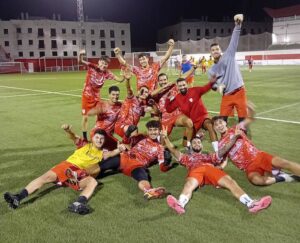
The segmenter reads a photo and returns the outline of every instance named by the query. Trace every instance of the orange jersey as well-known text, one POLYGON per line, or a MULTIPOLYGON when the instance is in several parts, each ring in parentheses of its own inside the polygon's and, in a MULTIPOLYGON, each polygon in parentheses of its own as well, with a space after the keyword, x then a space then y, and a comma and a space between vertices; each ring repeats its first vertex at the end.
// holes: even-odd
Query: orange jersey
POLYGON ((161 68, 160 63, 152 63, 148 68, 144 68, 136 66, 133 66, 132 68, 132 72, 136 75, 137 81, 137 90, 138 90, 143 86, 144 86, 148 87, 150 93, 154 90, 156 89, 157 85, 158 74, 161 68))
POLYGON ((171 97, 173 96, 175 97, 177 95, 178 91, 176 86, 174 86, 169 92, 163 95, 160 99, 158 103, 158 107, 162 115, 161 118, 162 123, 166 123, 171 120, 175 117, 177 117, 183 113, 177 108, 173 112, 169 113, 167 112, 165 106, 166 100, 170 95, 171 97))
POLYGON ((140 102, 136 96, 131 96, 133 97, 127 97, 123 103, 117 120, 117 123, 121 123, 123 125, 137 125, 140 119, 140 117, 144 115, 144 105, 140 102))
POLYGON ((160 164, 164 162, 164 148, 159 142, 155 141, 144 135, 138 135, 133 137, 132 136, 131 140, 137 140, 130 150, 125 152, 129 157, 138 161, 146 167, 147 167, 151 166, 153 162, 157 162, 160 164))
POLYGON ((88 63, 88 69, 87 73, 84 87, 82 95, 86 97, 99 99, 98 98, 99 94, 99 92, 105 81, 106 80, 111 80, 115 79, 115 77, 113 73, 107 70, 108 71, 101 71, 98 67, 98 66, 92 63, 88 63))
MULTIPOLYGON (((245 134, 242 134, 240 138, 239 137, 233 146, 230 150, 229 149, 228 156, 234 164, 237 167, 242 170, 245 170, 255 159, 261 151, 257 149, 247 137, 245 134)), ((229 129, 228 129, 227 133, 223 136, 219 142, 219 150, 222 148, 231 140, 235 133, 236 125, 233 127, 229 129)), ((243 122, 238 125, 241 129, 245 128, 243 126, 243 122)))
POLYGON ((114 129, 114 127, 121 109, 122 103, 120 102, 118 102, 112 105, 107 102, 104 102, 100 104, 103 110, 103 112, 97 115, 96 127, 98 127, 104 130, 109 134, 112 134, 114 129))
POLYGON ((206 165, 217 165, 221 163, 221 161, 218 157, 216 153, 211 154, 193 153, 191 154, 181 154, 179 158, 179 162, 189 170, 190 170, 206 165))

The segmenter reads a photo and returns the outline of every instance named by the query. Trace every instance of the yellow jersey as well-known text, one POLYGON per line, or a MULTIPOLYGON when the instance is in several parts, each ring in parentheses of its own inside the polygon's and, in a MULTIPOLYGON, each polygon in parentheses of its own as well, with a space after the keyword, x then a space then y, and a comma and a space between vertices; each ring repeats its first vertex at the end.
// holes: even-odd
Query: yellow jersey
POLYGON ((91 144, 93 143, 89 143, 76 150, 67 160, 69 162, 75 165, 81 169, 84 169, 94 164, 96 164, 100 162, 102 160, 103 156, 103 151, 98 149, 91 144))

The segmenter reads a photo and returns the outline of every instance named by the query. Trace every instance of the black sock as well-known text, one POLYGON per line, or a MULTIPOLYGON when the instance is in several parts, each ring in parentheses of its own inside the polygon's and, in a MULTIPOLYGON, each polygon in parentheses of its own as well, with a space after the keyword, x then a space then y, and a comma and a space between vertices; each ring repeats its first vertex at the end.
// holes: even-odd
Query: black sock
POLYGON ((285 180, 285 178, 280 176, 275 176, 276 183, 280 182, 284 182, 285 180))
POLYGON ((28 191, 26 189, 22 189, 18 195, 17 193, 17 196, 20 201, 28 196, 28 191))
POLYGON ((88 200, 85 196, 79 196, 77 200, 77 202, 81 203, 86 204, 88 200))
POLYGON ((87 140, 87 132, 85 131, 83 131, 83 139, 86 140, 87 140))

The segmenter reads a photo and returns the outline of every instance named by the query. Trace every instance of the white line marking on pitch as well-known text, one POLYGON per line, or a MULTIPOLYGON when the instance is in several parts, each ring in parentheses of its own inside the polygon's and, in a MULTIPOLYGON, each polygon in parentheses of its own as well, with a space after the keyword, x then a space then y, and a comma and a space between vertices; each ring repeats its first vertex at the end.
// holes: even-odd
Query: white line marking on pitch
POLYGON ((296 102, 298 103, 292 103, 294 104, 287 105, 280 107, 269 110, 262 112, 256 114, 258 115, 265 114, 270 112, 282 109, 289 107, 294 106, 298 104, 300 104, 300 102, 296 102))

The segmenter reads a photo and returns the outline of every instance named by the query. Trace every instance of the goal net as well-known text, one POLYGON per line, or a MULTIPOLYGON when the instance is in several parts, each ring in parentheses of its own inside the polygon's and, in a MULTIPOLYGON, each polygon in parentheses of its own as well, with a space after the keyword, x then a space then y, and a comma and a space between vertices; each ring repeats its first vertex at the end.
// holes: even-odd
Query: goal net
POLYGON ((25 67, 24 63, 20 62, 0 62, 0 74, 18 73, 27 73, 28 71, 25 67))

